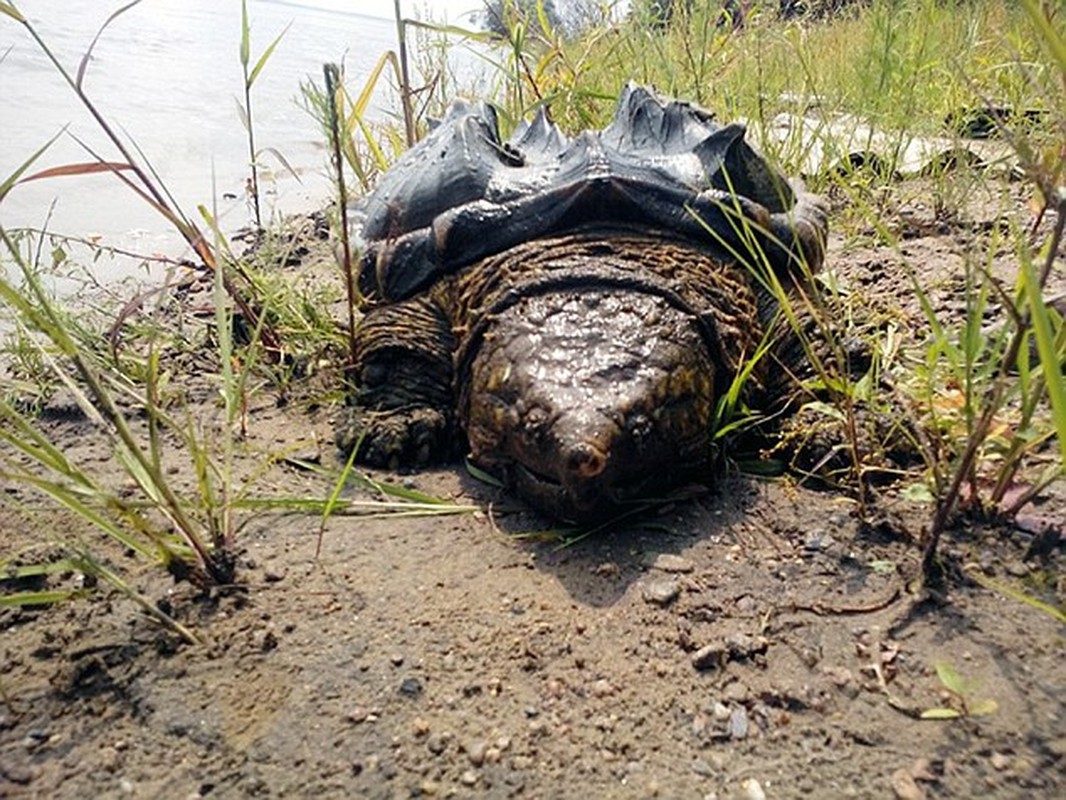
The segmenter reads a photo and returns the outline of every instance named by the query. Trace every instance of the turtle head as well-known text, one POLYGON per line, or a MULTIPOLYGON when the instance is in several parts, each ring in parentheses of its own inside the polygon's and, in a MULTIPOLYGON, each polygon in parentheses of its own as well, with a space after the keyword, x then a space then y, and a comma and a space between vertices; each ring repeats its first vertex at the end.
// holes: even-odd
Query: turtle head
POLYGON ((505 478, 519 495, 543 512, 566 521, 593 522, 628 502, 646 499, 708 465, 714 406, 714 363, 692 317, 655 295, 584 287, 579 291, 566 291, 530 296, 497 316, 472 363, 466 403, 466 425, 473 462, 505 478))

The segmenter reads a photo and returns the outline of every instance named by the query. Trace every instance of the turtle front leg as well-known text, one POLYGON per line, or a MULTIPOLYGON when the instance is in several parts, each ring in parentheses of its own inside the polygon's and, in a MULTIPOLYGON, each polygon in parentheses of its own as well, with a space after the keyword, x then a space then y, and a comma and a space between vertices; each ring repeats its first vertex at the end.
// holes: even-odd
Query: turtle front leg
POLYGON ((458 449, 452 382, 455 341, 448 318, 434 298, 426 295, 373 309, 364 316, 356 330, 355 376, 357 387, 337 426, 336 439, 338 447, 347 455, 356 449, 356 461, 367 465, 392 469, 424 465, 450 459, 458 449))

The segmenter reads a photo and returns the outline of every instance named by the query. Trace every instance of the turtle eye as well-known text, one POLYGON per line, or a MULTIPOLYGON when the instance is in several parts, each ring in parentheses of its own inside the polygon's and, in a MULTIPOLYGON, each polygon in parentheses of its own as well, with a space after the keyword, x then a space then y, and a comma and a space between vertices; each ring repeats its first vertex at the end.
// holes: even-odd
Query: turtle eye
POLYGON ((522 434, 525 439, 530 442, 535 442, 541 438, 547 426, 548 420, 548 414, 542 409, 537 407, 528 410, 522 419, 522 434))
POLYGON ((627 418, 625 428, 630 437, 638 444, 648 437, 652 431, 653 423, 644 413, 637 413, 627 418))

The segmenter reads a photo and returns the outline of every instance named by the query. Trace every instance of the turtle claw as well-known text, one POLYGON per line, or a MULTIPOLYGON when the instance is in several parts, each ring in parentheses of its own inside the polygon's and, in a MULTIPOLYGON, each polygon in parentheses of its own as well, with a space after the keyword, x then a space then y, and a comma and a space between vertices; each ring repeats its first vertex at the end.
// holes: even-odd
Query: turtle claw
POLYGON ((399 468, 422 467, 432 463, 449 460, 453 454, 455 434, 449 415, 436 408, 422 407, 377 411, 354 407, 345 410, 345 415, 337 426, 336 445, 346 455, 356 450, 355 461, 369 466, 394 470, 399 468))

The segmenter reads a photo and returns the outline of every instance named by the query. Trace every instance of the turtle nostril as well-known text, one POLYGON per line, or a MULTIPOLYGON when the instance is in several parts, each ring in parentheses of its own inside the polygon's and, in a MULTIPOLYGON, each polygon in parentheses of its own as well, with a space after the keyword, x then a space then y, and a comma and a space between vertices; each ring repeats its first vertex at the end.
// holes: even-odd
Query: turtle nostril
POLYGON ((567 467, 571 473, 581 478, 592 478, 601 474, 607 466, 607 455, 594 445, 587 443, 580 443, 572 447, 567 457, 567 467))

